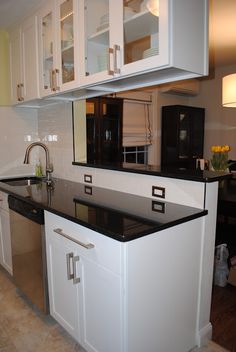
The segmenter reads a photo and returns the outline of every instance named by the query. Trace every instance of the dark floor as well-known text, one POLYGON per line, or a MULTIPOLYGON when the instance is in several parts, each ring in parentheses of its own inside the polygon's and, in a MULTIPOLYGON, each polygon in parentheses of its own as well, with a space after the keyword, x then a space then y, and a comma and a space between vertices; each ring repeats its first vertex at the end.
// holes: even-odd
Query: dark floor
POLYGON ((212 303, 211 318, 211 322, 213 326, 213 341, 217 343, 231 352, 236 352, 236 287, 228 284, 228 285, 224 287, 214 286, 213 289, 212 303))

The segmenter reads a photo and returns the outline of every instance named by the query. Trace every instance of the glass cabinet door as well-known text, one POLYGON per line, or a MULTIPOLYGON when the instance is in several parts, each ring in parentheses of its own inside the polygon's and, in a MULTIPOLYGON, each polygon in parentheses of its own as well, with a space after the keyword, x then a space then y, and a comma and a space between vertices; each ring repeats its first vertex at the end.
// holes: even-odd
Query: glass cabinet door
POLYGON ((64 0, 60 5, 60 37, 61 67, 62 71, 61 75, 61 79, 62 85, 69 82, 74 81, 75 77, 75 73, 74 50, 74 17, 73 0, 64 0))
POLYGON ((86 101, 86 122, 87 142, 87 163, 92 163, 92 164, 96 162, 97 147, 96 138, 96 128, 97 130, 96 121, 96 108, 95 103, 96 105, 96 99, 94 100, 91 99, 86 101))
POLYGON ((123 27, 124 49, 124 56, 123 60, 125 65, 159 54, 159 44, 158 40, 159 34, 159 0, 123 0, 123 27))
POLYGON ((109 22, 109 0, 85 0, 84 3, 84 28, 85 46, 84 50, 85 70, 85 75, 87 76, 95 74, 100 72, 107 71, 109 65, 108 61, 109 59, 108 52, 110 39, 109 22))
POLYGON ((189 116, 187 113, 183 112, 179 114, 179 158, 182 159, 187 159, 189 158, 190 150, 190 121, 189 116))
POLYGON ((43 84, 42 82, 42 87, 44 94, 49 90, 49 92, 52 88, 52 75, 54 62, 53 57, 54 53, 53 40, 53 15, 52 11, 48 11, 42 18, 41 25, 42 26, 41 30, 42 38, 41 37, 42 43, 42 70, 43 68, 42 76, 43 84))

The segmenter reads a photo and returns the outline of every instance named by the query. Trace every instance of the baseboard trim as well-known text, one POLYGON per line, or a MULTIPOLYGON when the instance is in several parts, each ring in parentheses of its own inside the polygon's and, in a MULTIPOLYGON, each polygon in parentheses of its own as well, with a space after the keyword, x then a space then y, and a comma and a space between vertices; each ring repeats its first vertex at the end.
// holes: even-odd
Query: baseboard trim
POLYGON ((198 347, 201 347, 208 344, 208 343, 212 338, 212 325, 210 322, 201 329, 197 332, 196 338, 196 342, 198 347))

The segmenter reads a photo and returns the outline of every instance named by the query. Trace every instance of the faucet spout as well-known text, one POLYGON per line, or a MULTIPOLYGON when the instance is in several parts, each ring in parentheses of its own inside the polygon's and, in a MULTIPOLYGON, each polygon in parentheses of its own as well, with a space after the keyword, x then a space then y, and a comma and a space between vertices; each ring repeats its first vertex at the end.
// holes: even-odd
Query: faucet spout
POLYGON ((29 155, 32 148, 36 146, 39 146, 43 148, 45 152, 46 158, 46 173, 47 183, 51 183, 51 174, 53 170, 53 169, 50 163, 49 152, 49 150, 46 145, 40 142, 34 142, 29 145, 26 150, 24 160, 24 164, 29 164, 29 155))

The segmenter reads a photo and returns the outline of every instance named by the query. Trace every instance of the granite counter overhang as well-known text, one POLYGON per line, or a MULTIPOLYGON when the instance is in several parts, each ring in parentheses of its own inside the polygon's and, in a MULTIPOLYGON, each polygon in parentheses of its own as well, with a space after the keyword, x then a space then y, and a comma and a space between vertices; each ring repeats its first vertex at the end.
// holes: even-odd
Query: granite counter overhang
POLYGON ((77 183, 61 179, 54 179, 53 187, 48 187, 45 182, 38 184, 27 186, 10 186, 0 181, 0 190, 41 208, 107 236, 121 242, 127 242, 162 230, 207 215, 207 210, 200 209, 167 202, 153 200, 153 199, 125 193, 77 183), (88 186, 91 193, 88 193, 88 186))

